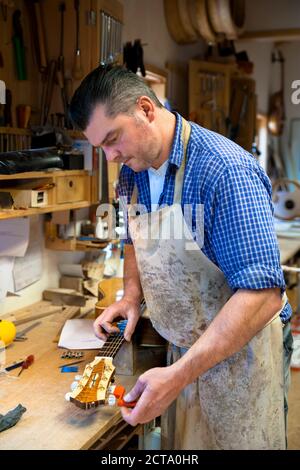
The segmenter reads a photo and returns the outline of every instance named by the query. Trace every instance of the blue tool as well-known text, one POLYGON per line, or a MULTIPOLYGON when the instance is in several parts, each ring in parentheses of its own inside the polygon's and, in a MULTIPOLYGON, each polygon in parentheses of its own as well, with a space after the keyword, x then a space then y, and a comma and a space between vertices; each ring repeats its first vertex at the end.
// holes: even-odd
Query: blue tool
POLYGON ((78 372, 78 366, 65 366, 61 368, 61 373, 74 372, 78 372))

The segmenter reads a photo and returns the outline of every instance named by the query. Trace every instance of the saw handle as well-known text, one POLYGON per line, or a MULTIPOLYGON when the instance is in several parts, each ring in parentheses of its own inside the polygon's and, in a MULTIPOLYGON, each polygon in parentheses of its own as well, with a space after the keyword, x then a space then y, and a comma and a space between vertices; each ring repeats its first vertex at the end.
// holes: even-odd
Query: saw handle
POLYGON ((134 408, 137 403, 137 401, 128 402, 124 401, 124 399, 123 398, 126 392, 124 387, 120 385, 117 385, 113 393, 116 398, 117 398, 117 405, 121 407, 134 408))

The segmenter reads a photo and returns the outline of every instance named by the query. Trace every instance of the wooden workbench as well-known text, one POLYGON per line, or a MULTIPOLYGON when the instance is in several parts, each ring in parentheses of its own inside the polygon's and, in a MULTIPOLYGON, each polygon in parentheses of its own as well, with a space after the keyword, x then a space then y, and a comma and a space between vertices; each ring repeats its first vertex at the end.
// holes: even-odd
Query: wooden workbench
MULTIPOLYGON (((93 446, 108 430, 113 428, 121 419, 120 408, 105 406, 86 411, 80 409, 65 400, 65 394, 70 391, 70 386, 76 374, 82 374, 86 363, 91 361, 98 351, 85 351, 84 357, 86 361, 78 365, 78 373, 61 373, 58 366, 69 361, 60 357, 62 352, 53 341, 61 322, 58 313, 42 319, 41 324, 27 334, 28 340, 24 342, 15 342, 7 348, 7 356, 6 365, 16 360, 25 358, 28 354, 34 354, 36 362, 28 369, 23 371, 19 378, 15 379, 0 376, 0 413, 5 414, 20 403, 27 409, 17 424, 13 427, 0 433, 0 449, 32 449, 36 450, 55 449, 69 450, 73 449, 87 449, 93 446)), ((138 376, 116 376, 116 383, 123 384, 128 391, 134 384, 138 376)), ((10 376, 16 376, 19 369, 10 372, 10 376)), ((150 364, 147 360, 147 369, 150 364)))

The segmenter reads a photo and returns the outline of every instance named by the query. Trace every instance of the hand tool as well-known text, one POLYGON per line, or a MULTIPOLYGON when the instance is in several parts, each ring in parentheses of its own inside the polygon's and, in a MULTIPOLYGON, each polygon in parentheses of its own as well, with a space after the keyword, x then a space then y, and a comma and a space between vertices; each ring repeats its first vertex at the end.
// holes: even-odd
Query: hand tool
POLYGON ((22 365, 21 368, 21 369, 18 374, 18 378, 20 376, 24 369, 28 369, 32 364, 34 361, 34 355, 29 355, 25 360, 22 365))
POLYGON ((110 405, 115 404, 118 406, 122 407, 133 408, 136 406, 137 402, 138 401, 134 401, 130 402, 124 401, 124 396, 126 392, 124 387, 120 385, 119 385, 114 388, 112 395, 117 399, 116 404, 115 402, 113 403, 114 400, 113 400, 110 396, 108 400, 110 405))
POLYGON ((61 373, 70 372, 78 372, 78 367, 76 366, 65 366, 61 368, 61 373))
POLYGON ((64 364, 57 367, 59 368, 63 368, 63 367, 76 365, 80 363, 84 362, 84 360, 81 360, 77 361, 70 363, 64 364))
POLYGON ((61 96, 62 102, 65 118, 65 125, 68 129, 70 126, 68 120, 68 104, 66 95, 65 82, 64 56, 64 16, 66 8, 65 2, 61 2, 59 5, 59 11, 61 15, 61 19, 60 42, 60 52, 59 57, 57 61, 57 68, 56 75, 58 84, 61 91, 61 96))
POLYGON ((42 109, 42 120, 41 125, 46 125, 48 119, 48 115, 50 110, 52 99, 53 94, 54 82, 56 74, 56 62, 55 60, 51 60, 49 65, 48 68, 46 84, 45 90, 45 94, 44 105, 42 109))
POLYGON ((83 71, 81 61, 80 39, 80 0, 74 0, 74 6, 76 13, 76 48, 74 65, 73 70, 73 75, 74 79, 78 80, 82 79, 84 74, 83 71))
POLYGON ((27 78, 25 58, 25 51, 23 39, 23 32, 21 24, 21 10, 16 10, 13 14, 13 28, 14 34, 12 39, 13 41, 15 55, 17 75, 18 80, 26 80, 27 78))
POLYGON ((21 360, 20 360, 11 364, 10 365, 5 367, 4 370, 5 372, 9 372, 9 371, 13 370, 22 366, 25 360, 23 359, 21 360))
POLYGON ((38 321, 36 322, 24 329, 16 333, 15 341, 21 338, 24 338, 26 334, 27 333, 33 329, 37 326, 41 324, 41 323, 42 322, 38 321))

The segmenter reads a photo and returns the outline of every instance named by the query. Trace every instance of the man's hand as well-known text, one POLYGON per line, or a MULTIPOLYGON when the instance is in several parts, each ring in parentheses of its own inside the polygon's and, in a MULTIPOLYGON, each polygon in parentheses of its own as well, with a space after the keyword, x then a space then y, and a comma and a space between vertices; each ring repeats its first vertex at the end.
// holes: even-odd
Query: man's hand
POLYGON ((132 335, 135 329, 138 320, 140 315, 140 304, 124 298, 119 301, 114 303, 106 309, 104 311, 94 322, 94 329, 96 336, 102 340, 106 341, 109 334, 118 332, 119 331, 118 327, 112 326, 114 319, 121 317, 128 320, 126 328, 124 332, 124 337, 126 341, 130 341, 132 335))
POLYGON ((181 379, 175 371, 173 367, 169 366, 170 367, 154 368, 149 370, 140 376, 134 387, 123 399, 128 402, 138 400, 136 406, 132 409, 124 407, 121 408, 122 415, 124 420, 133 426, 140 424, 146 423, 161 415, 177 397, 183 387, 181 379))

